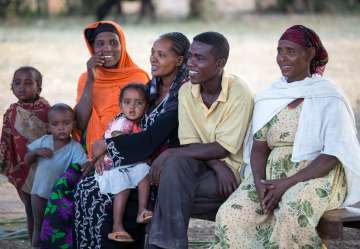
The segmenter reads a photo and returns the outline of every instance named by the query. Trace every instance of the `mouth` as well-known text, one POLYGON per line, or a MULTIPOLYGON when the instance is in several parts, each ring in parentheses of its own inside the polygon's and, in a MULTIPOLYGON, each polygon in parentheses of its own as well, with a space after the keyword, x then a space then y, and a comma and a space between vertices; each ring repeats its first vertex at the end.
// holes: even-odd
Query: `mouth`
POLYGON ((189 76, 192 77, 196 76, 200 73, 198 71, 194 70, 189 70, 189 76))
POLYGON ((152 65, 151 67, 151 71, 157 71, 158 70, 158 66, 152 65))
POLYGON ((292 67, 288 65, 282 65, 284 66, 280 66, 281 70, 283 71, 287 71, 291 69, 292 67))

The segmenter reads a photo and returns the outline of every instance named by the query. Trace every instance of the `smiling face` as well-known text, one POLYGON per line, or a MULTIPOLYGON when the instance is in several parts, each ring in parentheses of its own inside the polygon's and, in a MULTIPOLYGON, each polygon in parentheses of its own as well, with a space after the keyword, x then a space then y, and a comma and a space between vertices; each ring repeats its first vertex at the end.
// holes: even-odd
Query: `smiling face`
POLYGON ((15 73, 11 87, 12 90, 14 94, 20 102, 32 102, 39 96, 41 89, 36 81, 34 76, 31 71, 27 70, 20 70, 15 73))
POLYGON ((129 88, 124 92, 120 103, 122 111, 126 118, 137 123, 137 121, 138 123, 146 111, 147 105, 144 95, 138 90, 133 88, 129 88))
POLYGON ((105 62, 103 66, 106 68, 111 68, 116 67, 119 62, 121 53, 121 44, 118 35, 112 32, 100 32, 96 37, 94 42, 93 47, 94 54, 101 55, 103 55, 105 59, 105 62))
POLYGON ((74 117, 73 113, 68 110, 51 110, 49 114, 49 122, 48 126, 49 131, 53 136, 55 140, 67 140, 69 139, 74 126, 74 117))
POLYGON ((287 78, 287 81, 290 82, 302 80, 307 77, 311 75, 310 72, 310 64, 311 60, 314 56, 313 49, 305 48, 293 42, 286 40, 280 40, 278 44, 277 53, 277 57, 276 59, 281 71, 282 75, 287 78))
POLYGON ((223 68, 223 63, 221 59, 216 58, 212 51, 213 47, 212 46, 198 41, 194 41, 190 46, 188 62, 187 63, 189 69, 189 73, 190 79, 192 84, 198 84, 206 82, 212 79, 218 75, 223 68))
POLYGON ((150 62, 151 64, 151 73, 153 77, 158 77, 162 78, 173 75, 176 71, 177 67, 180 66, 183 60, 183 57, 176 54, 172 49, 173 42, 166 38, 164 39, 159 39, 155 41, 151 50, 150 62))

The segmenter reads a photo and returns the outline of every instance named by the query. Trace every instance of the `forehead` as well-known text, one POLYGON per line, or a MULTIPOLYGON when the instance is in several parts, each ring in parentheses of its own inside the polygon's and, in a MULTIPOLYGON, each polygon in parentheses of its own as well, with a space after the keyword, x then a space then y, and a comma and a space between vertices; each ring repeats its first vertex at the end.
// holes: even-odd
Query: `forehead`
POLYGON ((35 73, 33 71, 29 70, 19 70, 21 71, 17 71, 14 76, 14 78, 24 78, 35 79, 35 73))
POLYGON ((116 39, 114 40, 119 40, 119 38, 118 34, 111 32, 103 32, 99 33, 95 38, 95 41, 102 40, 111 40, 116 39))
POLYGON ((57 109, 59 110, 53 110, 49 111, 48 116, 49 121, 60 120, 69 119, 73 119, 74 117, 74 113, 69 110, 61 109, 57 109))
POLYGON ((144 95, 140 89, 139 89, 130 88, 125 90, 124 95, 123 97, 126 98, 144 98, 144 95))
POLYGON ((300 45, 294 42, 287 40, 280 40, 278 43, 278 47, 280 48, 284 48, 300 50, 305 50, 305 48, 304 48, 300 45))
POLYGON ((201 55, 206 56, 215 56, 212 53, 213 46, 211 46, 211 45, 196 41, 193 41, 191 45, 189 50, 191 54, 201 55))
POLYGON ((170 40, 166 38, 160 38, 158 39, 154 42, 153 47, 158 49, 165 50, 170 50, 172 45, 173 45, 173 42, 170 40))

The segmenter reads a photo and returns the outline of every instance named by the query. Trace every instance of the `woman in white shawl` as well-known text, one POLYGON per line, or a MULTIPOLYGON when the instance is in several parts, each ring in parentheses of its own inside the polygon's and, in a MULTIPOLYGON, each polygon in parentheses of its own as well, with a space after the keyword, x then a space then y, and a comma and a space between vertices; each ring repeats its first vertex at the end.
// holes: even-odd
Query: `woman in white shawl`
POLYGON ((316 231, 316 226, 325 211, 360 201, 360 150, 356 135, 355 123, 351 107, 341 91, 332 83, 321 76, 328 60, 327 52, 315 32, 301 25, 295 25, 286 30, 278 42, 277 62, 282 74, 281 78, 256 96, 253 118, 246 142, 244 155, 247 165, 245 179, 239 187, 220 208, 216 220, 215 240, 213 248, 277 248, 281 249, 304 248, 322 248, 322 242, 316 231))

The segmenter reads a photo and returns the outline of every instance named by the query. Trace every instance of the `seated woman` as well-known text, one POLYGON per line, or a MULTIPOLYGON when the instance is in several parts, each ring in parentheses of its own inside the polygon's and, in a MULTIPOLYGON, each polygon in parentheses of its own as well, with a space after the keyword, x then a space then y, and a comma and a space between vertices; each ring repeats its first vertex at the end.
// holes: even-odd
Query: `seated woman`
POLYGON ((121 89, 126 85, 133 82, 141 83, 145 84, 148 80, 147 74, 134 63, 127 52, 126 47, 124 34, 120 26, 114 22, 108 21, 102 21, 88 25, 84 30, 85 41, 91 55, 87 63, 87 71, 81 75, 78 82, 77 97, 77 105, 75 106, 77 126, 81 133, 90 158, 92 155, 92 150, 91 145, 97 140, 102 138, 109 122, 120 112, 118 101, 118 97, 121 89))
POLYGON ((256 95, 254 113, 245 148, 245 162, 251 165, 251 170, 248 166, 245 171, 245 180, 221 207, 216 218, 215 242, 213 248, 244 248, 322 248, 322 242, 316 231, 316 226, 325 211, 354 203, 360 200, 359 184, 360 174, 360 150, 356 135, 356 131, 353 114, 350 105, 342 93, 333 83, 321 76, 328 60, 327 53, 316 33, 301 25, 295 25, 286 30, 278 42, 277 61, 283 76, 268 88, 256 95))
MULTIPOLYGON (((150 96, 150 102, 148 111, 141 123, 142 130, 138 133, 124 134, 104 140, 98 141, 94 147, 94 157, 97 157, 105 152, 106 148, 110 146, 112 154, 122 157, 121 164, 125 165, 147 160, 166 146, 171 147, 178 146, 177 128, 178 124, 178 91, 180 87, 187 79, 186 57, 189 47, 189 41, 183 34, 175 32, 162 35, 154 42, 150 56, 152 79, 147 86, 150 96)), ((100 193, 98 184, 94 176, 88 176, 79 182, 75 195, 75 241, 77 249, 98 248, 143 248, 144 242, 144 226, 136 223, 137 207, 137 202, 131 200, 131 195, 125 211, 124 224, 125 228, 134 239, 136 243, 121 244, 108 239, 108 235, 112 230, 112 202, 113 195, 100 193)), ((96 164, 102 164, 102 156, 96 164)))

